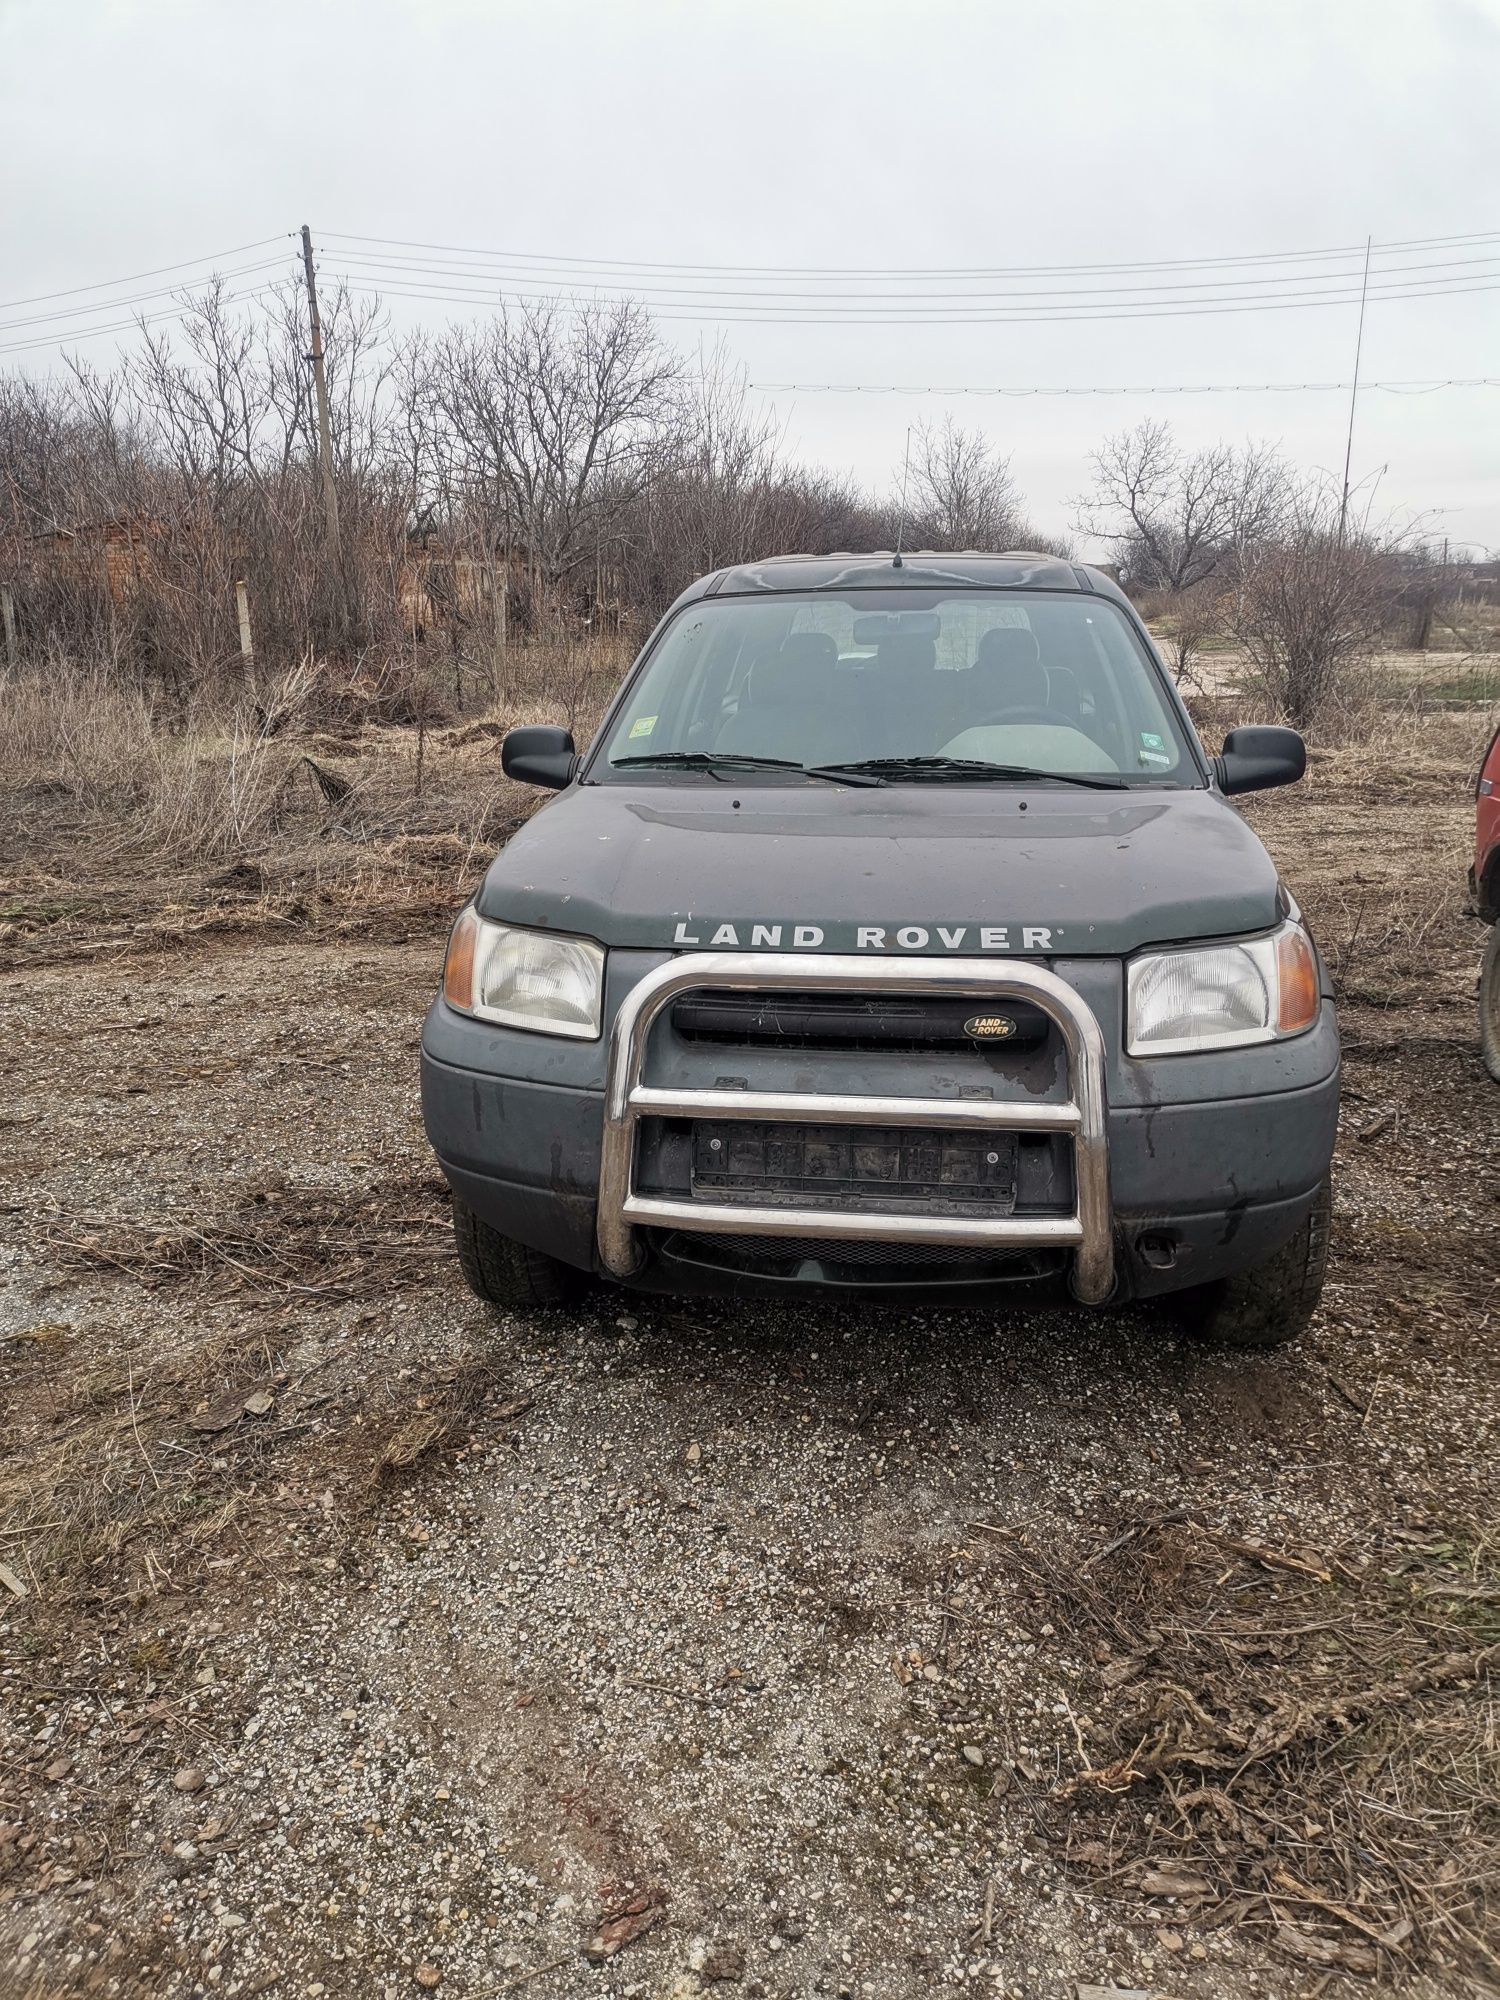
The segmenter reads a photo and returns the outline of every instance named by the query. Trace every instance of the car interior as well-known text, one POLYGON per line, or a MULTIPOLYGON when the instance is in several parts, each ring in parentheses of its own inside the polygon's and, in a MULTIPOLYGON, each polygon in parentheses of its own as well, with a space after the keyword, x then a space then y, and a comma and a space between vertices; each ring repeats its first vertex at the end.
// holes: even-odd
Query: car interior
POLYGON ((940 660, 935 635, 901 629, 882 633, 873 646, 843 655, 830 632, 794 631, 731 679, 709 747, 727 754, 789 757, 814 765, 892 757, 948 755, 992 762, 1034 763, 1061 770, 1108 771, 1132 768, 1131 741, 1106 669, 1069 654, 1067 627, 1054 626, 1045 659, 1034 631, 1008 623, 984 630, 970 661, 958 667, 940 660))

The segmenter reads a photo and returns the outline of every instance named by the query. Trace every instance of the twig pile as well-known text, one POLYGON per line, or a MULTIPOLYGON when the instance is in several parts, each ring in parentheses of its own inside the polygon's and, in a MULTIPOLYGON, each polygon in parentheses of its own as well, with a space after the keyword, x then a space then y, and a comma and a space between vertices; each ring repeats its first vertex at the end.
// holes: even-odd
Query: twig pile
POLYGON ((1500 1671, 1500 1585, 1481 1566, 1494 1550, 1429 1540, 1384 1563, 1267 1546, 1220 1532, 1180 1513, 1102 1533, 1073 1566, 1017 1538, 1003 1556, 1034 1610, 1092 1663, 1087 1715, 1072 1715, 1050 1803, 1049 1831, 1072 1862, 1146 1896, 1170 1896, 1213 1921, 1266 1927, 1284 1950, 1313 1965, 1394 1976, 1426 1956, 1474 1970, 1493 1967, 1493 1897, 1500 1874, 1500 1799, 1491 1682, 1500 1671))

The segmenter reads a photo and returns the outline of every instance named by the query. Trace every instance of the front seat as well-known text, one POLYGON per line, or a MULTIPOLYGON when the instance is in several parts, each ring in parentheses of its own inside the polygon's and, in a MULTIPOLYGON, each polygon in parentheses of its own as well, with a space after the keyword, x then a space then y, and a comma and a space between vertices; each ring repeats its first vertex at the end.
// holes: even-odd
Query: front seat
POLYGON ((834 722, 834 678, 838 657, 836 641, 830 634, 807 632, 790 635, 777 652, 758 661, 751 669, 735 715, 727 719, 716 737, 714 749, 732 754, 779 757, 798 762, 819 762, 834 722))
POLYGON ((925 755, 937 749, 946 733, 938 696, 935 640, 913 634, 895 633, 879 641, 874 660, 857 676, 860 705, 858 728, 864 757, 925 755))
POLYGON ((1052 709, 1050 678, 1046 667, 1041 662, 1036 639, 1028 628, 1004 625, 986 631, 980 640, 972 668, 966 722, 972 727, 994 717, 1016 711, 1045 714, 1052 709))

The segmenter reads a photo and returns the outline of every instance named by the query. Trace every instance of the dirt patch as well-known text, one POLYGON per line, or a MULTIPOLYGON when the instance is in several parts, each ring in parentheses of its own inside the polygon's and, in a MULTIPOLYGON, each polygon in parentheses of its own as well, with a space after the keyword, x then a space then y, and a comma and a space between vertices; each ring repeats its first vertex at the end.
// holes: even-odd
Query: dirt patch
POLYGON ((277 854, 218 881, 82 870, 61 845, 25 868, 59 907, 13 932, 0 997, 11 1076, 0 1118, 0 1927, 16 1991, 131 1995, 408 1993, 649 1996, 986 1993, 1069 2000, 1080 1983, 1211 2000, 1371 1992, 1479 1996, 1495 1984, 1493 1690, 1500 1101, 1479 1065, 1472 999, 1481 932, 1462 912, 1467 752, 1456 731, 1390 780, 1344 751, 1253 811, 1345 980, 1346 1073, 1331 1285, 1309 1338, 1272 1358, 1206 1353, 1154 1313, 880 1314, 643 1300, 601 1290, 574 1316, 494 1320, 461 1290, 417 1116, 414 1041, 467 858, 421 827, 398 937, 354 876, 299 920, 262 918, 288 887, 277 854))

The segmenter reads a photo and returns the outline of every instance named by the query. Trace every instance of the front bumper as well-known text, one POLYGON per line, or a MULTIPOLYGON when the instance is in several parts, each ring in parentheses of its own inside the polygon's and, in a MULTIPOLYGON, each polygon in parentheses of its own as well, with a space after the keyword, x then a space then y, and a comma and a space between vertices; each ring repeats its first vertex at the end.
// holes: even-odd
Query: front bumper
MULTIPOLYGON (((645 1289, 742 1291, 807 1286, 907 1295, 988 1293, 998 1281, 994 1252, 1014 1253, 1014 1276, 1025 1275, 1030 1250, 1067 1265, 1074 1295, 1095 1303, 1112 1292, 1145 1297, 1228 1275, 1268 1258, 1304 1220, 1332 1156, 1338 1101, 1337 1035, 1330 1004, 1311 1033, 1274 1049, 1126 1064, 1101 986, 1086 1002, 1078 990, 1099 967, 1066 981, 1034 963, 901 962, 878 968, 863 960, 693 953, 644 967, 619 994, 606 1077, 580 1087, 575 1049, 567 1081, 498 1075, 447 1059, 497 1045, 436 1003, 423 1048, 422 1087, 426 1129, 447 1177, 468 1205, 500 1231, 570 1263, 645 1289), (686 988, 774 985, 779 962, 788 988, 838 984, 1027 999, 1048 1013, 1066 1053, 1061 1089, 1001 1101, 889 1093, 867 1069, 830 1091, 824 1064, 789 1058, 727 1090, 664 1061, 665 1083, 647 1081, 653 1023, 686 988), (775 1209, 680 1199, 636 1185, 637 1134, 644 1121, 695 1116, 924 1126, 964 1123, 1067 1135, 1075 1152, 1070 1213, 973 1217, 775 1209), (806 1252, 793 1267, 747 1272, 733 1239, 794 1239, 806 1252), (899 1266, 901 1245, 925 1246, 921 1273, 857 1266, 883 1238, 899 1266), (1227 1087, 1225 1096, 1183 1096, 1185 1076, 1199 1089, 1214 1075, 1227 1087)), ((558 1072, 558 1058, 541 1037, 507 1037, 504 1061, 558 1072)))

